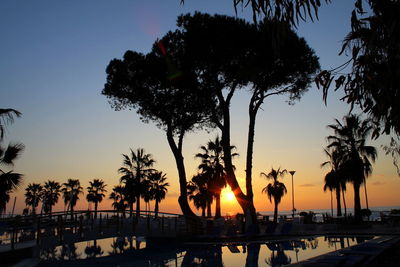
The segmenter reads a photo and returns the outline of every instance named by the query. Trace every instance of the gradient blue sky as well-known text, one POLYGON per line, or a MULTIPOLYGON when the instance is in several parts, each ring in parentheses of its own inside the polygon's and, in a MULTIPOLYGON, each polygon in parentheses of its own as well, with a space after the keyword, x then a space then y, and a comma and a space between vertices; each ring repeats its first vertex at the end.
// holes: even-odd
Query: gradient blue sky
MULTIPOLYGON (((130 147, 134 148, 142 147, 157 160, 157 168, 167 173, 171 184, 169 197, 160 209, 179 212, 176 200, 178 189, 178 180, 174 162, 163 132, 151 124, 143 124, 134 111, 113 111, 101 91, 106 80, 105 69, 111 59, 120 58, 127 49, 148 53, 153 42, 168 31, 176 28, 175 21, 179 14, 197 11, 234 15, 232 0, 189 0, 182 6, 178 0, 138 1, 74 0, 68 1, 40 0, 36 1, 2 0, 0 4, 0 104, 1 108, 12 107, 22 112, 23 116, 8 128, 8 140, 21 141, 27 148, 15 167, 15 171, 25 174, 24 184, 17 194, 17 206, 19 211, 24 205, 22 195, 24 186, 31 182, 42 182, 51 178, 63 183, 69 178, 80 179, 84 188, 92 178, 103 178, 110 187, 118 183, 118 169, 122 161, 121 153, 128 153, 130 147)), ((267 183, 258 176, 261 171, 267 171, 273 166, 296 170, 297 209, 325 208, 329 207, 329 195, 322 192, 323 178, 327 170, 321 170, 319 164, 325 160, 322 150, 326 144, 325 137, 331 133, 325 127, 336 118, 341 118, 348 110, 348 106, 338 100, 342 93, 330 93, 327 108, 322 101, 322 93, 313 86, 296 106, 287 106, 284 96, 268 99, 258 117, 254 157, 254 185, 256 193, 256 205, 258 210, 271 210, 272 206, 259 191, 267 183)), ((305 38, 320 58, 322 68, 334 67, 344 62, 346 58, 338 56, 342 39, 348 31, 353 1, 334 1, 332 5, 321 7, 319 22, 300 23, 297 33, 305 38)), ((373 175, 369 180, 371 206, 400 205, 396 193, 400 188, 400 183, 390 158, 385 156, 381 151, 373 175)), ((238 177, 244 177, 247 128, 247 103, 250 95, 244 92, 235 96, 232 108, 232 140, 241 156, 236 162, 238 177)), ((188 178, 195 173, 198 162, 193 158, 199 146, 215 136, 216 132, 189 134, 185 141, 185 155, 188 178)), ((291 209, 290 189, 289 195, 282 200, 282 209, 291 209)), ((226 203, 224 212, 237 211, 237 204, 226 203)), ((239 10, 238 16, 251 20, 249 10, 239 10)), ((385 137, 372 143, 378 147, 389 139, 385 137)), ((87 208, 86 202, 82 200, 78 207, 87 208)), ((348 197, 351 204, 352 195, 350 187, 348 197)), ((102 207, 108 207, 106 201, 102 207)))

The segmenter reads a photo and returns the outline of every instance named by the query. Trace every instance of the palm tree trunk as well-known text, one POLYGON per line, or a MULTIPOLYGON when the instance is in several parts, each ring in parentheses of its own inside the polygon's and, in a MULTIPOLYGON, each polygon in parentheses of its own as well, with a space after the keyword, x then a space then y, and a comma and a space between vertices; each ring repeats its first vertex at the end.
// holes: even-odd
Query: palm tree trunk
POLYGON ((347 215, 347 207, 345 197, 345 193, 343 189, 342 190, 343 203, 344 207, 344 212, 345 218, 347 215))
POLYGON ((273 220, 275 224, 277 223, 278 215, 278 204, 276 200, 274 198, 274 220, 273 220))
POLYGON ((155 201, 155 209, 154 210, 155 214, 155 218, 157 218, 158 217, 159 205, 158 201, 156 199, 155 201))
POLYGON ((205 215, 205 212, 206 208, 204 207, 200 208, 202 209, 202 216, 204 219, 205 215))
POLYGON ((333 201, 332 192, 330 189, 330 195, 331 209, 331 214, 333 217, 333 201))
POLYGON ((341 209, 341 203, 340 199, 341 199, 340 193, 340 189, 339 187, 335 189, 336 193, 337 207, 337 216, 342 216, 341 209))
POLYGON ((73 220, 73 205, 70 204, 71 220, 72 222, 73 220))
POLYGON ((367 191, 366 180, 364 177, 364 184, 365 196, 366 204, 366 208, 369 209, 369 205, 368 200, 367 191))
POLYGON ((355 221, 357 222, 361 222, 362 220, 361 213, 361 209, 360 192, 360 184, 358 183, 353 183, 354 191, 354 211, 355 221))
POLYGON ((97 219, 97 215, 98 203, 99 202, 95 201, 95 212, 94 219, 96 220, 97 219))
POLYGON ((219 187, 218 189, 215 196, 216 201, 215 214, 215 218, 220 218, 221 216, 221 202, 220 200, 221 190, 219 187))
POLYGON ((137 195, 136 200, 136 219, 138 220, 140 216, 140 195, 137 195))
POLYGON ((207 203, 207 217, 211 217, 212 216, 211 207, 211 203, 209 200, 207 203))

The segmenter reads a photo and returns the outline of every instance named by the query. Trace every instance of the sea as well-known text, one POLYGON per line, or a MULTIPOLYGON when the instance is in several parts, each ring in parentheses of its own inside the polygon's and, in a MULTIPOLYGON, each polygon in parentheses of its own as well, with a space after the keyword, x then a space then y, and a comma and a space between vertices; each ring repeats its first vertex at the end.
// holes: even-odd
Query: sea
MULTIPOLYGON (((377 207, 370 207, 371 212, 370 221, 380 221, 381 219, 381 215, 388 215, 392 209, 400 209, 400 206, 379 206, 377 207)), ((297 210, 294 214, 298 216, 299 213, 304 211, 308 213, 308 212, 312 211, 315 215, 315 221, 318 222, 322 222, 323 220, 323 214, 327 214, 331 216, 332 216, 332 210, 330 209, 312 209, 308 210, 297 210)), ((293 216, 292 215, 292 211, 290 210, 285 210, 279 211, 278 209, 278 217, 284 216, 289 217, 293 216)), ((273 216, 273 211, 260 211, 259 214, 270 217, 270 221, 273 216)), ((347 211, 347 215, 351 215, 350 214, 354 215, 354 208, 349 208, 348 206, 347 211)), ((335 207, 333 210, 333 217, 335 217, 337 211, 335 207)), ((342 214, 344 214, 344 209, 342 206, 342 214)))

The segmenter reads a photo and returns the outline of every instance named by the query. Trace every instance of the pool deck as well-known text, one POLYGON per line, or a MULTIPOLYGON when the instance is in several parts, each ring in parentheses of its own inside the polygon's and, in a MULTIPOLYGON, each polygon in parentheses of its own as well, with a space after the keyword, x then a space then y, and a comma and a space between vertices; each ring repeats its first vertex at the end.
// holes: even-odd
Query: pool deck
POLYGON ((376 260, 378 256, 385 252, 389 250, 400 243, 400 236, 386 236, 370 240, 360 244, 325 254, 294 264, 289 265, 292 266, 313 267, 332 266, 377 266, 376 260))

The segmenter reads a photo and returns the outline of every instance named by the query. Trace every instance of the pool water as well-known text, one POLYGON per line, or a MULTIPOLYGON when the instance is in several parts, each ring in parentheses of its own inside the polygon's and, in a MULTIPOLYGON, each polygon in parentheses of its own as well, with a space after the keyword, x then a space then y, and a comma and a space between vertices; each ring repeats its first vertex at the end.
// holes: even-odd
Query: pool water
POLYGON ((230 266, 282 266, 299 262, 317 256, 343 248, 349 247, 373 238, 373 236, 320 236, 287 240, 260 241, 247 243, 206 243, 170 244, 156 241, 146 240, 141 237, 115 237, 68 244, 40 251, 40 256, 44 263, 65 262, 76 260, 80 263, 90 265, 95 257, 96 265, 131 266, 230 266))

